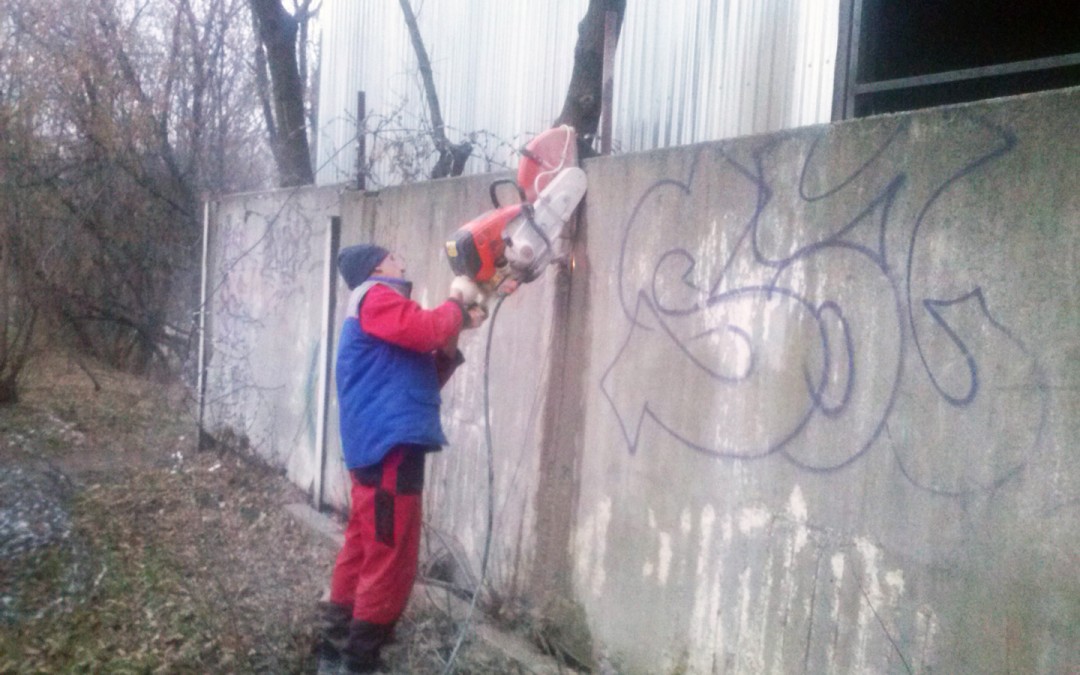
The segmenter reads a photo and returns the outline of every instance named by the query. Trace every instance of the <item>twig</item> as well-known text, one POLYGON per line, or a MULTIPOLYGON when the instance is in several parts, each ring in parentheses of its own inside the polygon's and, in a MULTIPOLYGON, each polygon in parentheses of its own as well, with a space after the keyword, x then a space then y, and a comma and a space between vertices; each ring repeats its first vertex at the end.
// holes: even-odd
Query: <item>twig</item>
POLYGON ((84 363, 79 355, 73 353, 71 356, 77 365, 89 378, 93 384, 95 392, 100 392, 102 389, 101 385, 95 377, 94 375, 84 363))

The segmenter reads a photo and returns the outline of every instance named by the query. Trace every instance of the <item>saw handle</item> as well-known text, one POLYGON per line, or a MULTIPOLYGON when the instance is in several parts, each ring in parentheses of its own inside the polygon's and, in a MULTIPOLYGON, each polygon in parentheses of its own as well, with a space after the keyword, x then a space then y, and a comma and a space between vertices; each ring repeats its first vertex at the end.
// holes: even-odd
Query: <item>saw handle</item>
POLYGON ((489 187, 489 192, 492 203, 495 208, 501 208, 497 194, 497 188, 503 184, 509 184, 513 185, 518 193, 520 200, 523 204, 527 202, 525 191, 521 187, 514 179, 499 179, 491 183, 489 187))
POLYGON ((467 311, 469 318, 469 328, 478 328, 489 315, 486 303, 478 303, 468 307, 466 311, 467 311))
POLYGON ((522 210, 522 214, 524 217, 526 222, 529 226, 539 237, 542 240, 549 250, 553 250, 553 244, 548 236, 537 224, 533 216, 534 210, 531 204, 524 204, 522 210))

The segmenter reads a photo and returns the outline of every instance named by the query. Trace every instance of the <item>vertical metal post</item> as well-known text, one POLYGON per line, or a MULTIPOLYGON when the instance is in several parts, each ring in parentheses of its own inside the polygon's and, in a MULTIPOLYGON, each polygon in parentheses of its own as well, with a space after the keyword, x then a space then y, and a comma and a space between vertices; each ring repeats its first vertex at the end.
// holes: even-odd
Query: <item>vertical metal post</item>
POLYGON ((605 13, 605 24, 602 81, 602 101, 600 138, 601 142, 600 153, 606 155, 611 154, 613 120, 612 122, 614 57, 618 36, 617 22, 618 18, 618 13, 611 11, 605 13))
POLYGON ((317 509, 322 509, 324 498, 324 480, 327 450, 327 423, 331 391, 332 369, 332 360, 334 349, 336 294, 337 285, 336 260, 340 244, 341 217, 331 216, 326 241, 325 253, 322 333, 320 341, 319 372, 316 396, 317 400, 316 433, 316 472, 313 498, 317 509))
POLYGON ((359 91, 357 97, 357 129, 356 133, 358 150, 357 151, 357 166, 356 171, 357 183, 356 181, 357 189, 362 191, 366 189, 366 96, 364 91, 359 91))
POLYGON ((853 0, 848 68, 847 82, 845 88, 846 99, 844 119, 853 119, 856 115, 856 92, 858 83, 859 67, 859 55, 862 44, 861 35, 862 6, 864 0, 853 0))
POLYGON ((833 122, 845 119, 847 103, 847 93, 850 85, 849 74, 849 63, 851 56, 852 45, 853 11, 855 0, 840 0, 838 22, 838 36, 834 72, 834 77, 831 118, 833 122))
POLYGON ((198 424, 197 435, 197 450, 202 451, 205 445, 204 419, 205 405, 206 375, 206 320, 209 282, 208 278, 209 262, 208 264, 210 220, 210 203, 208 195, 203 202, 202 258, 201 263, 200 299, 198 310, 198 325, 199 337, 198 342, 197 369, 198 424))

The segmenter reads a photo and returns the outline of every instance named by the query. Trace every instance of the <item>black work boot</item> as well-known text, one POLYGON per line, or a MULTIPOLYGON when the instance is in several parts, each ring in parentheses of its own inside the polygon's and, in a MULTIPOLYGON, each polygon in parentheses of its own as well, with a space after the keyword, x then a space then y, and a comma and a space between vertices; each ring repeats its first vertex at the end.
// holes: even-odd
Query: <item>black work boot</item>
POLYGON ((316 616, 316 641, 314 652, 319 662, 319 672, 336 672, 342 662, 342 652, 347 645, 351 618, 351 612, 349 608, 329 602, 318 602, 316 616))
POLYGON ((342 651, 343 663, 343 673, 374 673, 384 670, 385 666, 380 657, 380 652, 383 646, 389 642, 393 632, 393 624, 377 624, 361 620, 353 619, 349 626, 347 643, 342 651))

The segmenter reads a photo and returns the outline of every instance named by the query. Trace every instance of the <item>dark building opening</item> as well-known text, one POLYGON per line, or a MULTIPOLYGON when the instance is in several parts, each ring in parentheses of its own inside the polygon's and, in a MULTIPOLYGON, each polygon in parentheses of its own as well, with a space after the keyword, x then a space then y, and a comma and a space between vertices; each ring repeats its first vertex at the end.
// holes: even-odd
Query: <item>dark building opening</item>
POLYGON ((1080 0, 842 0, 834 118, 840 119, 1011 95, 1080 84, 1080 0))

